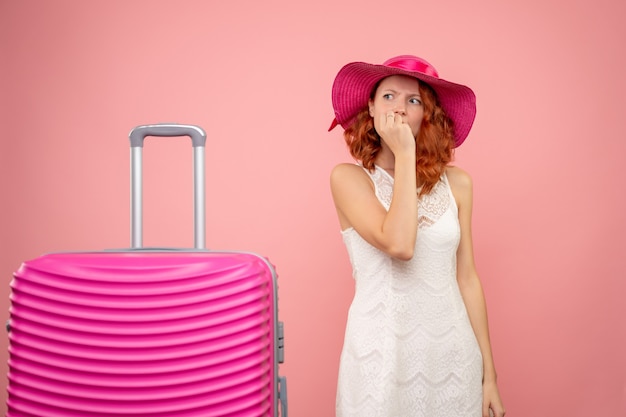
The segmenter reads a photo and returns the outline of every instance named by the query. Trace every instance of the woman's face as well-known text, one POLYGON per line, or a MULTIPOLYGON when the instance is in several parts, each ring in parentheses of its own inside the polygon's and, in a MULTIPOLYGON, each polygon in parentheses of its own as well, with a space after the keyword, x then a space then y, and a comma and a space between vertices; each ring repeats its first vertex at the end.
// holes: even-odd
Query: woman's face
POLYGON ((374 95, 373 99, 369 100, 369 114, 373 117, 375 128, 379 119, 378 115, 382 114, 386 114, 391 111, 402 116, 403 123, 409 124, 414 137, 417 137, 422 121, 424 110, 423 104, 419 89, 419 84, 418 80, 412 77, 401 75, 394 75, 386 78, 381 81, 374 95))

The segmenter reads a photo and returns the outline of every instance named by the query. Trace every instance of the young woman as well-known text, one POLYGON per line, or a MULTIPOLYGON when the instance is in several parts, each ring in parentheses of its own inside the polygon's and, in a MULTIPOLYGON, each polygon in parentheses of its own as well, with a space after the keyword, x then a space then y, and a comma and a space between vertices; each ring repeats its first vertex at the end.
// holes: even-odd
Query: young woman
POLYGON ((504 416, 505 412, 498 390, 490 343, 484 294, 474 263, 471 231, 472 181, 467 173, 451 165, 453 152, 467 137, 475 117, 475 96, 470 88, 441 79, 432 65, 418 57, 405 55, 390 59, 381 65, 353 62, 340 69, 333 85, 332 98, 335 116, 331 129, 338 124, 345 128, 344 136, 351 154, 359 164, 340 164, 331 172, 331 188, 344 240, 353 268, 355 296, 350 308, 340 364, 336 409, 337 417, 457 417, 504 416))

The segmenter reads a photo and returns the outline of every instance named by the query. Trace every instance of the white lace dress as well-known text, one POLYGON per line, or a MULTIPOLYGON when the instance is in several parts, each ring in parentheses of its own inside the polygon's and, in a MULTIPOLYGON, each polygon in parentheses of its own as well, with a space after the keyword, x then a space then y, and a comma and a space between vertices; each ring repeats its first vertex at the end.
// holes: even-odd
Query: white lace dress
MULTIPOLYGON (((349 311, 344 343, 340 363, 336 408, 337 417, 480 417, 482 405, 482 357, 456 281, 456 252, 460 237, 457 207, 445 174, 429 194, 420 198, 418 212, 419 219, 418 234, 414 256, 410 261, 395 260, 369 244, 353 229, 346 229, 342 233, 352 265, 355 282, 355 295, 349 311)), ((388 209, 391 201, 393 177, 377 166, 373 173, 368 173, 374 182, 378 199, 388 209)))

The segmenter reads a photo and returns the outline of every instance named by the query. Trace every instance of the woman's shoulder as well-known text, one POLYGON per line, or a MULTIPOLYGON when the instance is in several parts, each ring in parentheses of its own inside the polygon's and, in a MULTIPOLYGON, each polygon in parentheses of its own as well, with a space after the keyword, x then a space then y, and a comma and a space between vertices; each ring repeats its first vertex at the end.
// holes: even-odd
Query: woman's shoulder
POLYGON ((452 187, 464 188, 472 188, 472 178, 468 172, 456 166, 446 166, 446 176, 449 182, 452 187))
POLYGON ((332 170, 333 174, 335 172, 341 172, 357 170, 363 170, 362 166, 356 163, 351 163, 343 162, 345 163, 340 163, 336 165, 335 166, 332 170))
POLYGON ((333 168, 331 172, 331 180, 339 179, 339 180, 348 178, 361 177, 366 174, 364 169, 361 165, 353 163, 340 163, 333 168))
POLYGON ((371 179, 364 168, 361 165, 353 163, 340 163, 333 168, 330 176, 331 186, 334 188, 350 184, 351 187, 359 183, 366 185, 371 186, 371 179))
POLYGON ((468 172, 456 166, 448 166, 446 169, 446 176, 451 190, 456 200, 458 206, 465 206, 466 203, 472 201, 473 185, 472 178, 468 172))

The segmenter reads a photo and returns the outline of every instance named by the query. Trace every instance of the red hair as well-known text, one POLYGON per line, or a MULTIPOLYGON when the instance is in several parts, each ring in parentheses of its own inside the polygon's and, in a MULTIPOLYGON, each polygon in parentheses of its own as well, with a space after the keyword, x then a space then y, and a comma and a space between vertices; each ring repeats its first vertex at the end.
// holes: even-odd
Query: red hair
MULTIPOLYGON (((424 108, 424 114, 416 141, 416 174, 418 187, 421 186, 420 195, 428 194, 439 180, 447 165, 452 161, 455 142, 453 134, 453 122, 445 113, 438 101, 436 94, 432 88, 423 82, 419 82, 419 89, 424 108)), ((373 121, 367 107, 358 113, 353 124, 345 130, 344 136, 351 155, 370 171, 374 170, 374 161, 381 149, 381 139, 374 127, 373 121)), ((378 83, 372 91, 372 98, 378 88, 378 83)))

